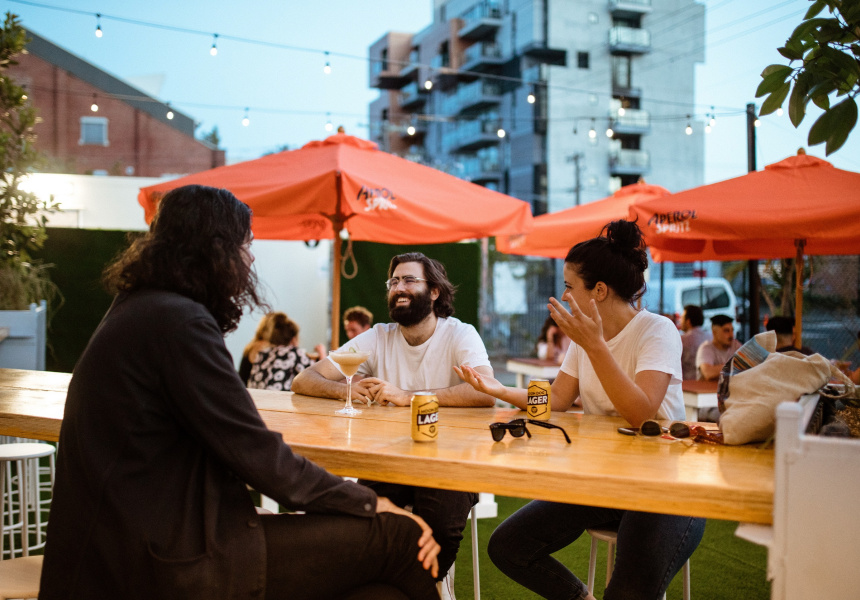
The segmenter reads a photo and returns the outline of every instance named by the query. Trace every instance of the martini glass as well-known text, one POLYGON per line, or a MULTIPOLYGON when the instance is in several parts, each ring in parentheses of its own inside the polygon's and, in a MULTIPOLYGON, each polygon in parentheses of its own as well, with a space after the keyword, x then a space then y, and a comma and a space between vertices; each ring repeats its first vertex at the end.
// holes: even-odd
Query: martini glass
POLYGON ((335 411, 338 414, 343 414, 349 416, 354 416, 360 414, 360 410, 353 408, 351 394, 351 385, 352 379, 359 367, 369 356, 368 352, 350 350, 348 351, 339 351, 330 353, 331 359, 337 363, 346 377, 348 386, 345 408, 335 411))

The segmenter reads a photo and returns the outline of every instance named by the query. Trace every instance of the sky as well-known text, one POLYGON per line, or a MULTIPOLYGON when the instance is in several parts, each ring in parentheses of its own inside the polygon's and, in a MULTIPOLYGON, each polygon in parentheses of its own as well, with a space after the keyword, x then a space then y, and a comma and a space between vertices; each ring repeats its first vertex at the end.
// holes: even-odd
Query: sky
MULTIPOLYGON (((18 14, 25 26, 111 74, 136 84, 195 120, 200 134, 217 127, 229 163, 252 159, 287 146, 292 149, 329 134, 325 124, 344 125, 348 134, 369 138, 367 106, 380 92, 369 88, 368 47, 388 31, 418 32, 432 21, 432 0, 321 0, 317 2, 290 2, 286 0, 256 0, 244 3, 220 0, 42 0, 0 0, 0 9, 18 14), (104 36, 94 36, 98 23, 104 36), (214 42, 218 55, 209 55, 214 42), (332 73, 323 73, 327 61, 332 73)), ((799 22, 811 2, 804 0, 706 0, 705 62, 696 69, 696 127, 703 127, 705 116, 713 106, 718 118, 712 132, 706 136, 706 184, 741 175, 747 171, 746 104, 754 101, 760 73, 770 63, 787 63, 776 51, 799 22)), ((796 131, 786 116, 766 116, 757 131, 757 168, 792 155, 803 145, 815 115, 813 111, 796 131)), ((841 150, 827 158, 839 168, 860 172, 860 128, 841 150)), ((824 157, 824 146, 808 147, 808 153, 824 157)), ((654 40, 654 52, 671 53, 654 40)))

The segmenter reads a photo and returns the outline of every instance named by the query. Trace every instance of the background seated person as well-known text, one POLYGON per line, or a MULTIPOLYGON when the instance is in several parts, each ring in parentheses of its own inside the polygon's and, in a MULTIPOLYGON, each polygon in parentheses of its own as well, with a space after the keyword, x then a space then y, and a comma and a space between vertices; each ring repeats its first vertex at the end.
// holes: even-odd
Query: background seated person
POLYGON ((542 327, 536 349, 538 359, 553 361, 558 364, 562 364, 571 340, 560 330, 551 316, 548 316, 542 327))
POLYGON ((352 339, 361 333, 370 329, 373 322, 373 315, 369 310, 362 306, 354 306, 346 310, 343 315, 344 325, 344 329, 348 339, 352 339))
POLYGON ((725 364, 741 346, 740 342, 734 338, 733 319, 726 315, 715 315, 711 320, 711 326, 712 340, 703 343, 699 346, 696 357, 696 364, 698 371, 698 379, 706 381, 716 381, 722 368, 725 364))
POLYGON ((701 344, 711 339, 711 334, 703 330, 704 317, 702 309, 695 305, 686 305, 682 316, 680 326, 682 333, 681 337, 682 343, 682 368, 684 380, 698 380, 698 373, 696 362, 697 351, 701 344))
POLYGON ((289 391, 292 382, 296 375, 313 364, 311 360, 302 348, 298 347, 298 340, 299 326, 283 313, 275 313, 273 321, 269 347, 259 351, 252 367, 247 387, 253 389, 264 389, 282 391, 289 391))
POLYGON ((257 353, 262 349, 267 348, 270 344, 269 339, 271 335, 273 318, 277 314, 285 314, 281 313, 270 312, 263 315, 256 329, 254 339, 245 347, 240 361, 239 374, 242 381, 247 385, 250 375, 252 366, 257 357, 257 353))
POLYGON ((767 321, 766 330, 771 331, 775 331, 777 337, 776 352, 796 351, 806 355, 810 355, 814 353, 810 348, 806 347, 797 348, 794 344, 795 322, 794 317, 780 316, 773 316, 767 321))

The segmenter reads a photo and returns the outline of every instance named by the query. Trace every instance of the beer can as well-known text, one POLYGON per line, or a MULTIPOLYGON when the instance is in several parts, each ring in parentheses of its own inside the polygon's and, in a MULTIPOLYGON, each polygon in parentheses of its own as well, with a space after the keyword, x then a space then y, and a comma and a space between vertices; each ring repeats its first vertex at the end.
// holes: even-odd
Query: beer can
POLYGON ((527 393, 527 412, 529 417, 538 420, 549 420, 551 413, 551 406, 550 402, 551 394, 551 389, 550 382, 545 379, 531 379, 528 386, 527 393))
POLYGON ((411 399, 411 409, 412 419, 411 432, 413 440, 419 442, 435 442, 438 434, 438 411, 439 405, 438 400, 435 394, 431 392, 416 392, 411 399))

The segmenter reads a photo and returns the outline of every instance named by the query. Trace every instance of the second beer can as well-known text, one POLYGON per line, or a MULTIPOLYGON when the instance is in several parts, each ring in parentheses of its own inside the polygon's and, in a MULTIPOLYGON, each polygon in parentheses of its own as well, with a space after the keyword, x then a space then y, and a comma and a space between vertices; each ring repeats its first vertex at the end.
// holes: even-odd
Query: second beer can
POLYGON ((551 389, 550 382, 545 379, 531 379, 527 391, 527 412, 530 418, 541 420, 549 420, 551 413, 551 389))
POLYGON ((435 394, 431 392, 416 392, 411 399, 411 409, 412 419, 411 432, 413 440, 419 442, 435 442, 438 434, 438 400, 435 394))

